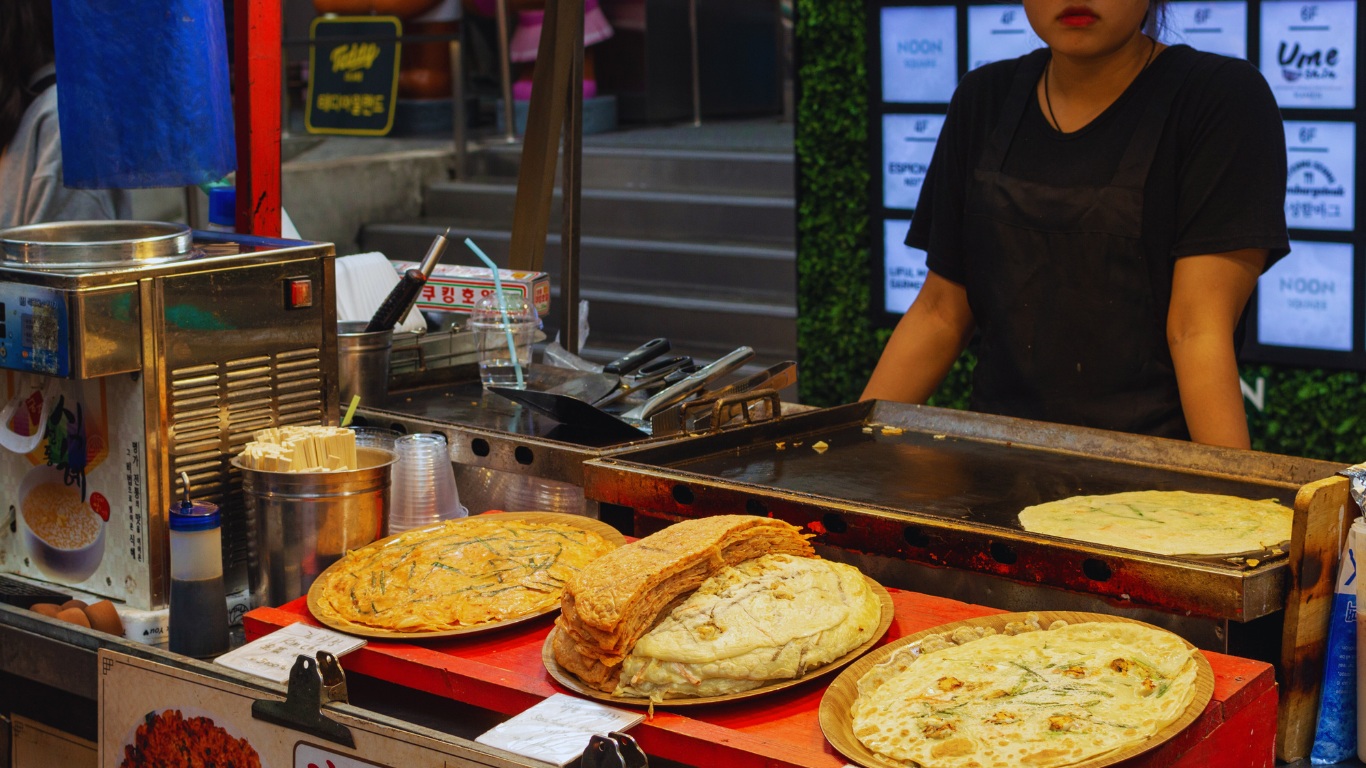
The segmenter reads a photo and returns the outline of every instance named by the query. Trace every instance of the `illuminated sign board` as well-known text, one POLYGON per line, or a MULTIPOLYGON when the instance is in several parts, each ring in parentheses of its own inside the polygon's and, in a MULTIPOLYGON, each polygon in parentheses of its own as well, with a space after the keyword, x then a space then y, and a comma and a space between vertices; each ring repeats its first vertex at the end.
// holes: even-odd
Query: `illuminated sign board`
POLYGON ((1168 3, 1160 39, 1169 45, 1185 44, 1199 50, 1243 59, 1247 59, 1247 23, 1248 11, 1246 3, 1221 0, 1213 2, 1189 2, 1181 0, 1168 3))
POLYGON ((948 103, 958 82, 956 9, 952 6, 883 8, 881 15, 882 98, 886 103, 948 103))
POLYGON ((1349 231, 1354 225, 1354 189, 1355 125, 1351 123, 1330 122, 1284 121, 1288 158, 1286 209, 1288 227, 1294 228, 1349 231))
POLYGON ((967 39, 968 69, 974 69, 991 62, 1019 57, 1044 45, 1029 24, 1022 5, 989 5, 985 6, 969 6, 967 39))
POLYGON ((1350 244, 1292 241, 1292 253, 1281 260, 1260 278, 1258 289, 1258 342, 1263 345, 1297 347, 1346 352, 1352 350, 1353 326, 1353 248, 1350 244))
POLYGON ((1261 30, 1260 67, 1282 107, 1318 108, 1353 108, 1355 104, 1356 3, 1352 0, 1325 0, 1318 2, 1287 2, 1276 0, 1261 4, 1261 30))
POLYGON ((885 208, 910 210, 915 208, 940 130, 945 120, 944 115, 922 114, 888 114, 883 116, 883 204, 885 208))
POLYGON ((909 220, 889 220, 883 221, 885 258, 884 288, 885 310, 890 313, 901 314, 910 306, 923 286, 928 273, 925 251, 907 246, 904 243, 910 224, 909 220))

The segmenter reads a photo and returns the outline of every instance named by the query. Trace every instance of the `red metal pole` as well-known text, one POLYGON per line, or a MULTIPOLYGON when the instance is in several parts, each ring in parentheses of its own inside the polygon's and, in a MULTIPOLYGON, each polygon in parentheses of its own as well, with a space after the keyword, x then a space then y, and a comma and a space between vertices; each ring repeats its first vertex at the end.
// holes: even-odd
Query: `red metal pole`
POLYGON ((282 59, 282 0, 236 0, 234 7, 235 40, 234 59, 234 108, 238 165, 236 178, 237 198, 236 226, 237 232, 278 238, 281 233, 281 182, 280 155, 282 59))

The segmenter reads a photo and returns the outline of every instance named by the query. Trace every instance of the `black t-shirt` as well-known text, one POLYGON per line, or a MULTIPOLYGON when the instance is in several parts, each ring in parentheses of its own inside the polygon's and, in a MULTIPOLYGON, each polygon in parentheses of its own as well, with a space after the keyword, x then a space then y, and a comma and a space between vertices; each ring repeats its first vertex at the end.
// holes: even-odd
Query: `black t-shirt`
MULTIPOLYGON (((1095 185, 1110 180, 1149 99, 1160 85, 1160 73, 1178 55, 1195 56, 1193 67, 1174 99, 1144 191, 1143 236, 1146 251, 1172 259, 1258 247, 1270 250, 1268 266, 1288 252, 1284 202, 1287 165, 1284 132, 1275 99, 1261 74, 1245 61, 1175 46, 1159 54, 1116 102, 1083 129, 1063 135, 1049 126, 1036 99, 1031 97, 1002 169, 1009 176, 1056 185, 1095 185)), ((905 243, 928 251, 928 267, 942 277, 961 284, 965 282, 962 250, 966 186, 999 120, 1004 101, 1022 58, 988 64, 965 75, 953 97, 905 243)))

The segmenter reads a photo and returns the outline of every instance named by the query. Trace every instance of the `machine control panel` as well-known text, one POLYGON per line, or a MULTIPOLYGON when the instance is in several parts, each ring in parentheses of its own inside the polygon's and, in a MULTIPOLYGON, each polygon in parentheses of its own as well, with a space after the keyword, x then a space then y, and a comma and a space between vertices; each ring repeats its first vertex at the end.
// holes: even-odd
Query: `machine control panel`
POLYGON ((70 376, 70 336, 67 292, 38 286, 0 282, 0 368, 64 377, 70 376))

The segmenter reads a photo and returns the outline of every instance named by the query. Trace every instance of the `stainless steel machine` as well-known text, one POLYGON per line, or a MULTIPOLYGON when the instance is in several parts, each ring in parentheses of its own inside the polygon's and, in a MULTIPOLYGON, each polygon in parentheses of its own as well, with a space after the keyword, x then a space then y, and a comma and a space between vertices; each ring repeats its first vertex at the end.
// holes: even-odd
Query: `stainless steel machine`
POLYGON ((280 424, 320 424, 337 414, 336 334, 332 245, 202 232, 166 222, 62 222, 0 231, 0 473, 0 570, 65 584, 149 610, 168 600, 166 515, 169 506, 180 494, 181 472, 189 478, 194 497, 223 505, 225 561, 230 587, 245 587, 248 532, 240 501, 240 478, 228 462, 256 430, 280 424))

